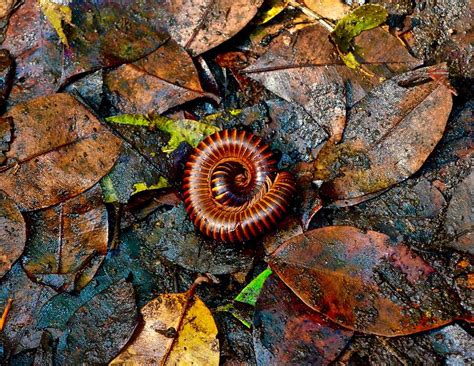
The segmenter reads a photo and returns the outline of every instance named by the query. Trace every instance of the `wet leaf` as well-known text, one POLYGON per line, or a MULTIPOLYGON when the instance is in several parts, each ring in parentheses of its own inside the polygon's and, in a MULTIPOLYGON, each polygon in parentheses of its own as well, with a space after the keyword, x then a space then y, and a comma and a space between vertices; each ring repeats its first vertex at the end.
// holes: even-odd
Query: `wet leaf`
POLYGON ((124 280, 121 280, 95 296, 73 314, 66 324, 67 328, 60 336, 54 364, 61 365, 66 365, 83 363, 88 364, 104 364, 113 358, 125 345, 132 335, 137 323, 137 310, 135 300, 135 293, 132 285, 124 280))
POLYGON ((261 294, 257 302, 253 322, 253 334, 257 365, 326 365, 333 361, 351 339, 353 332, 345 329, 329 321, 310 309, 296 296, 275 276, 271 276, 265 283, 261 294))
POLYGON ((174 39, 194 56, 198 55, 215 47, 233 36, 243 28, 255 15, 263 0, 236 0, 232 1, 222 0, 173 0, 170 5, 171 13, 171 17, 169 21, 169 32, 174 39))
POLYGON ((243 246, 224 245, 220 242, 216 242, 203 237, 197 232, 185 211, 182 203, 180 205, 164 212, 156 211, 144 221, 133 227, 133 233, 141 242, 141 246, 146 248, 149 256, 156 259, 163 258, 171 262, 194 272, 218 275, 233 273, 247 270, 252 266, 254 251, 253 245, 243 246))
POLYGON ((474 174, 472 171, 458 186, 454 192, 446 212, 446 219, 444 225, 449 236, 455 239, 447 245, 452 248, 474 254, 474 237, 473 230, 474 214, 472 208, 474 207, 473 202, 474 194, 473 190, 474 184, 474 174))
POLYGON ((12 108, 6 115, 13 118, 14 132, 14 139, 6 156, 8 160, 4 166, 0 168, 0 187, 24 210, 35 210, 56 204, 80 193, 91 187, 112 168, 120 150, 120 140, 102 126, 95 116, 71 96, 66 94, 57 94, 45 97, 38 98, 12 108))
POLYGON ((0 281, 0 313, 2 313, 9 299, 13 299, 13 301, 3 333, 9 341, 12 346, 11 353, 16 354, 27 349, 33 349, 39 346, 41 337, 42 331, 37 329, 38 315, 42 306, 57 293, 51 288, 36 284, 29 279, 18 262, 12 268, 0 281))
POLYGON ((192 364, 201 365, 219 365, 219 342, 217 338, 217 327, 210 311, 197 295, 191 296, 187 293, 180 293, 176 294, 164 294, 145 305, 141 310, 144 323, 137 336, 128 345, 109 365, 117 365, 127 364, 134 365, 150 365, 158 363, 162 365, 192 364))
POLYGON ((56 31, 62 43, 68 47, 69 46, 68 41, 63 29, 62 22, 71 23, 72 17, 71 9, 66 5, 59 4, 54 2, 50 0, 39 0, 40 7, 43 13, 49 21, 56 31))
POLYGON ((424 68, 398 76, 386 81, 353 107, 345 130, 343 142, 337 145, 329 143, 322 148, 314 164, 314 180, 324 181, 320 191, 324 196, 333 200, 341 207, 361 202, 372 194, 383 190, 407 178, 419 169, 431 153, 443 134, 452 105, 452 99, 450 89, 442 83, 435 82, 430 77, 431 68, 424 68))
POLYGON ((363 58, 360 62, 378 76, 372 78, 347 68, 340 59, 334 46, 330 40, 328 31, 320 25, 313 25, 302 29, 292 34, 285 32, 279 36, 272 42, 267 51, 253 64, 244 70, 245 75, 263 84, 267 89, 290 102, 295 102, 304 108, 315 121, 321 127, 337 141, 342 137, 346 115, 346 105, 351 105, 362 98, 367 91, 371 89, 380 82, 379 77, 388 78, 399 72, 407 70, 421 63, 411 56, 395 37, 384 31, 377 29, 363 33, 357 41, 361 44, 359 51, 363 58))
POLYGON ((392 243, 387 235, 371 231, 365 233, 353 227, 345 226, 332 226, 310 231, 289 240, 270 256, 269 263, 272 269, 307 305, 341 325, 361 332, 387 336, 405 335, 435 328, 448 323, 455 319, 463 316, 458 299, 435 269, 405 245, 392 243))
POLYGON ((102 202, 102 193, 100 187, 96 185, 85 193, 50 208, 32 213, 28 215, 29 227, 29 234, 25 254, 22 263, 25 270, 29 276, 42 283, 62 291, 80 291, 92 279, 107 253, 108 229, 107 211, 102 202))
POLYGON ((220 130, 218 127, 208 124, 203 122, 185 119, 179 120, 174 120, 166 117, 158 116, 148 117, 140 115, 120 115, 118 116, 109 117, 105 120, 109 122, 134 125, 139 126, 146 126, 158 129, 169 134, 171 136, 166 147, 161 148, 164 152, 169 153, 175 150, 181 142, 188 142, 191 146, 196 147, 199 142, 206 137, 220 130))
POLYGON ((160 114, 172 108, 197 98, 208 97, 218 100, 216 96, 203 92, 197 71, 191 58, 184 49, 173 40, 169 40, 152 53, 133 63, 123 65, 118 68, 107 73, 105 79, 105 84, 112 93, 112 102, 121 113, 155 113, 160 114))
POLYGON ((254 306, 255 306, 258 297, 266 280, 272 273, 271 269, 269 267, 265 270, 256 277, 236 296, 234 300, 254 306))
POLYGON ((380 25, 386 21, 388 14, 384 7, 374 4, 368 4, 359 7, 338 21, 331 36, 342 52, 347 53, 350 49, 351 45, 351 41, 363 31, 372 29, 380 25))
POLYGON ((59 37, 50 22, 42 15, 39 0, 27 0, 10 16, 9 25, 2 46, 7 49, 15 60, 15 66, 14 81, 7 104, 11 106, 38 96, 54 93, 59 87, 62 81, 62 68, 61 64, 62 52, 62 45, 58 46, 60 42, 59 37))
POLYGON ((19 210, 13 201, 0 190, 0 279, 8 272, 15 261, 19 258, 23 251, 26 240, 26 228, 24 219, 19 210))

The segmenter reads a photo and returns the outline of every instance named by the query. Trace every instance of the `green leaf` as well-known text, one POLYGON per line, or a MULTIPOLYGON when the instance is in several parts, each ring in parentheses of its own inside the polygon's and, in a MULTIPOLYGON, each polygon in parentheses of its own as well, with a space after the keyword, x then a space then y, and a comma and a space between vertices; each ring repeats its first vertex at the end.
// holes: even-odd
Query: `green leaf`
POLYGON ((188 143, 195 148, 199 142, 206 137, 220 130, 218 127, 203 122, 186 119, 176 120, 160 116, 149 117, 140 115, 127 114, 105 118, 109 122, 139 126, 143 126, 157 128, 164 132, 169 133, 171 137, 166 146, 161 149, 165 152, 170 153, 176 149, 179 145, 183 141, 188 143))
POLYGON ((113 185, 112 179, 107 175, 100 180, 100 184, 103 192, 104 202, 109 203, 113 203, 118 201, 118 199, 116 191, 113 185))
POLYGON ((111 122, 119 124, 131 125, 138 126, 144 126, 148 127, 151 126, 152 122, 145 116, 137 114, 123 114, 125 115, 120 115, 108 117, 106 119, 107 122, 111 122))
POLYGON ((170 185, 168 181, 164 177, 160 176, 158 183, 154 184, 153 184, 149 186, 144 182, 135 183, 133 187, 134 189, 132 196, 138 193, 143 191, 160 189, 170 187, 170 185))
POLYGON ((68 41, 62 26, 63 22, 71 24, 72 18, 72 13, 70 8, 66 5, 57 4, 49 0, 39 0, 40 7, 43 13, 48 20, 56 31, 62 43, 68 47, 68 41))
POLYGON ((268 268, 261 273, 255 278, 239 293, 235 299, 237 301, 248 304, 252 306, 255 306, 257 299, 266 280, 272 273, 272 269, 268 268))
POLYGON ((218 312, 227 312, 231 314, 245 326, 250 329, 252 325, 252 322, 250 318, 247 319, 247 317, 239 312, 235 307, 234 304, 230 303, 222 306, 220 306, 215 310, 218 312))
POLYGON ((338 47, 340 52, 346 54, 351 50, 352 44, 352 40, 363 31, 372 29, 380 25, 386 21, 388 14, 385 8, 379 5, 373 5, 370 4, 359 7, 338 21, 331 35, 332 38, 338 47))
POLYGON ((344 62, 346 66, 352 69, 357 69, 360 65, 355 56, 352 52, 348 52, 347 54, 343 54, 341 53, 339 54, 341 58, 344 62))

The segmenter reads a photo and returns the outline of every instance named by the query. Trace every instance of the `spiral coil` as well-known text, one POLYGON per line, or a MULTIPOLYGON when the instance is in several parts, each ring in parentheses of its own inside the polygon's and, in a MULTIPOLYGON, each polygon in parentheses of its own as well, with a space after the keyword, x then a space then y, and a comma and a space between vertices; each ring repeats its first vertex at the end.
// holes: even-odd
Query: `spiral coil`
POLYGON ((278 221, 287 210, 295 189, 295 184, 292 175, 286 172, 277 172, 275 159, 269 147, 258 137, 246 132, 233 129, 221 131, 207 137, 197 146, 187 162, 183 181, 184 201, 186 209, 195 226, 208 237, 227 242, 245 241, 259 236, 275 227, 278 221))

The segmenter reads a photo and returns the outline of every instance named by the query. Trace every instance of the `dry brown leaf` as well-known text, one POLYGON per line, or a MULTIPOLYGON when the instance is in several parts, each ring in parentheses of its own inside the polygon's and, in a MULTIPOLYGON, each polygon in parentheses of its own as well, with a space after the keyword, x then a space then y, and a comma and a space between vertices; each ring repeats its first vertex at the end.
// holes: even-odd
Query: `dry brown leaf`
POLYGON ((57 94, 38 98, 12 108, 6 116, 13 118, 14 138, 6 155, 8 161, 0 169, 0 187, 24 210, 35 210, 56 204, 80 193, 91 187, 112 168, 120 150, 120 141, 99 122, 96 117, 74 98, 66 94, 57 94))

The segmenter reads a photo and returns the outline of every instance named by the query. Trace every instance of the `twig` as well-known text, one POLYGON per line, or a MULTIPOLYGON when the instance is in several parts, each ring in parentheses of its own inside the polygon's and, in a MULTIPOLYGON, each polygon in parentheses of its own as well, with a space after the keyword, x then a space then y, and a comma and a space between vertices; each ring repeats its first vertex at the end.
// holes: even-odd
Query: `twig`
POLYGON ((0 319, 0 331, 2 331, 5 325, 7 317, 11 307, 13 300, 12 298, 8 298, 6 306, 0 319))

